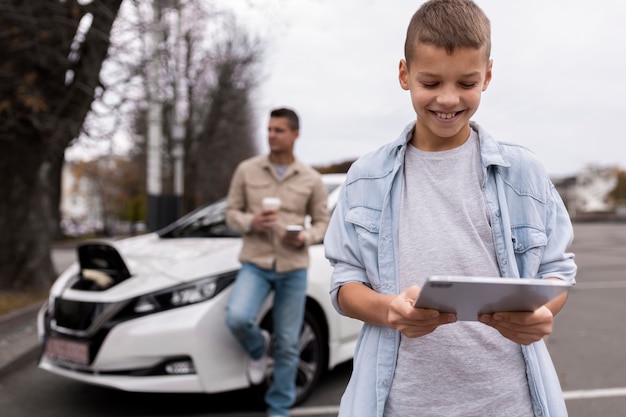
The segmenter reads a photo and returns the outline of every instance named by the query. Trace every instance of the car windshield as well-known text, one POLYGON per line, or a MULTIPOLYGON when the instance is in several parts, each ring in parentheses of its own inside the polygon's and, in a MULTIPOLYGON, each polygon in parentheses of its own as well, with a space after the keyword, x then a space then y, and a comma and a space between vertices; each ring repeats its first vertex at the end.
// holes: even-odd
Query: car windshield
POLYGON ((225 221, 226 199, 221 199, 216 202, 200 208, 192 212, 166 227, 158 231, 159 236, 163 238, 211 237, 223 237, 227 238, 240 237, 239 233, 227 226, 225 221))
MULTIPOLYGON (((242 235, 228 226, 225 221, 226 201, 225 197, 213 203, 202 207, 182 217, 173 223, 156 232, 162 238, 212 237, 217 238, 221 237, 228 238, 239 237, 242 235)), ((329 182, 325 184, 329 195, 338 188, 342 184, 329 182)))

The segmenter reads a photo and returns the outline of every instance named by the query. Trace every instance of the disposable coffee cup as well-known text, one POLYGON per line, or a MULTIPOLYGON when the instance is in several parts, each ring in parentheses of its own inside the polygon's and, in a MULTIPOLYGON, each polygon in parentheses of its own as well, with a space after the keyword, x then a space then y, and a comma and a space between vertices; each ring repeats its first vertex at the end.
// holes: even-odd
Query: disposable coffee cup
POLYGON ((268 210, 275 211, 279 210, 281 205, 281 201, 279 198, 275 197, 264 197, 262 201, 262 206, 264 210, 268 210))

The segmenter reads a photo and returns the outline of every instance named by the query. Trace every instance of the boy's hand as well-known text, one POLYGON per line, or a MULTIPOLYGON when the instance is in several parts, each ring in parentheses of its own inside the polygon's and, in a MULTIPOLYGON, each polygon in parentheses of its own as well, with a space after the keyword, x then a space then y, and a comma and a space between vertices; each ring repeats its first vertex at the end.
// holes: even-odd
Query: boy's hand
POLYGON ((419 286, 412 286, 393 299, 389 305, 387 321, 391 327, 399 331, 404 335, 411 338, 423 336, 433 332, 440 325, 451 323, 456 321, 456 315, 449 313, 441 313, 435 310, 415 308, 413 305, 414 300, 418 297, 420 290, 419 286))
POLYGON ((552 333, 554 316, 551 310, 547 306, 543 306, 532 312, 500 312, 488 314, 483 314, 479 316, 479 321, 496 329, 505 337, 519 344, 527 345, 540 340, 545 336, 552 333))

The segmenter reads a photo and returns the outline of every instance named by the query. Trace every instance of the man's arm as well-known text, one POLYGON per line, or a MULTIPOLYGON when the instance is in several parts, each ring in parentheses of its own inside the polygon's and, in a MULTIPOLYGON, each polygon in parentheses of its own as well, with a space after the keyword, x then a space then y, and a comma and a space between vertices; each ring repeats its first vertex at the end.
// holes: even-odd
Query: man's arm
POLYGON ((320 179, 315 187, 313 188, 309 203, 308 211, 311 217, 311 227, 303 232, 306 246, 317 243, 322 241, 326 232, 329 223, 328 202, 328 198, 325 186, 320 179))
POLYGON ((225 215, 227 224, 234 229, 241 233, 247 233, 252 229, 253 213, 246 213, 245 186, 244 174, 238 166, 233 175, 229 188, 227 199, 227 206, 225 215))

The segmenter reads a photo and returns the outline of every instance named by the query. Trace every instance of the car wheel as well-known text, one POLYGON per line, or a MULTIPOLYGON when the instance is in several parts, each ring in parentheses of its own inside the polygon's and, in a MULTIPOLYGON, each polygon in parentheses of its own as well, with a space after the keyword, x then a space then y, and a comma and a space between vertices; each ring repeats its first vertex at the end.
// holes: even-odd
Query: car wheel
MULTIPOLYGON (((300 355, 296 379, 296 395, 294 406, 299 404, 308 398, 317 384, 327 365, 327 358, 326 339, 320 323, 317 317, 310 311, 306 310, 299 343, 299 349, 300 355)), ((263 394, 272 383, 272 376, 270 375, 264 384, 260 385, 257 391, 261 400, 263 394)), ((267 317, 261 326, 271 332, 271 317, 267 317)))
POLYGON ((296 399, 294 405, 300 403, 310 396, 326 367, 327 359, 326 341, 317 318, 312 313, 307 311, 305 315, 299 346, 300 356, 296 380, 296 399))

